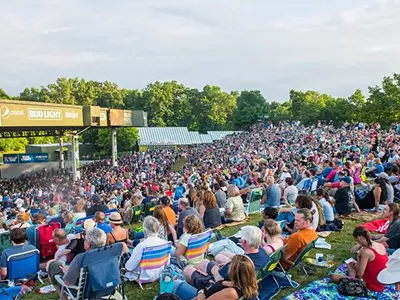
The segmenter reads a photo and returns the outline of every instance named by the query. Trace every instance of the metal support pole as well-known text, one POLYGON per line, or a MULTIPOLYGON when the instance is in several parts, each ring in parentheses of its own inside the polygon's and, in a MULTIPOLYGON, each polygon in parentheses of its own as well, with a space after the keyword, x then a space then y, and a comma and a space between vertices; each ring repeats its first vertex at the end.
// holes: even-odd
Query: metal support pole
POLYGON ((75 181, 80 179, 80 174, 79 167, 80 169, 79 154, 79 144, 78 140, 79 136, 77 135, 73 135, 72 138, 72 168, 73 180, 75 181))
POLYGON ((64 153, 64 149, 63 151, 64 146, 63 141, 63 137, 61 136, 59 136, 59 149, 60 147, 59 156, 60 154, 59 160, 60 166, 59 164, 60 169, 64 169, 65 168, 64 153))
POLYGON ((113 167, 117 166, 117 130, 116 128, 112 128, 111 134, 112 152, 112 165, 113 167))

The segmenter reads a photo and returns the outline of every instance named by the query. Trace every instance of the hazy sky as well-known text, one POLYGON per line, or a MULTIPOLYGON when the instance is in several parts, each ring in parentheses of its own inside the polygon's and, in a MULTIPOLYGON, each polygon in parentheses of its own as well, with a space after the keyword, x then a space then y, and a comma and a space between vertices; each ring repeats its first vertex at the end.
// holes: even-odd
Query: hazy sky
POLYGON ((200 88, 207 84, 219 85, 225 90, 259 89, 268 100, 286 101, 290 89, 312 89, 338 96, 348 96, 357 88, 367 89, 368 85, 379 85, 382 78, 400 71, 400 0, 188 0, 34 0, 13 0, 2 3, 0 9, 0 86, 11 95, 17 95, 26 87, 45 85, 55 81, 57 77, 80 77, 98 81, 110 80, 125 88, 143 88, 149 83, 158 80, 176 80, 190 86, 200 88))

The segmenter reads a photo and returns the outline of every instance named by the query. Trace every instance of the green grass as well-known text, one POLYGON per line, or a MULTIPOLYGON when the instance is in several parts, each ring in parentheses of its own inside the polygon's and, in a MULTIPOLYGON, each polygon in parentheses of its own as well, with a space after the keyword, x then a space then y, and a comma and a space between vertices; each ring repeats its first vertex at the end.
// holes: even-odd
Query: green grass
MULTIPOLYGON (((345 220, 345 225, 342 232, 333 232, 328 236, 327 240, 332 246, 331 250, 318 249, 314 249, 308 254, 312 257, 315 257, 315 253, 331 254, 335 254, 335 266, 330 269, 333 271, 338 265, 342 264, 344 259, 350 257, 350 253, 349 251, 354 242, 352 235, 353 230, 358 223, 352 220, 345 220)), ((123 284, 129 300, 152 300, 159 291, 159 283, 145 284, 142 291, 137 284, 133 282, 123 284)), ((326 275, 329 270, 326 268, 317 268, 316 273, 307 277, 297 269, 292 273, 292 279, 299 283, 301 285, 298 289, 312 281, 320 279, 326 275)), ((225 236, 229 236, 235 234, 243 225, 227 227, 222 230, 222 234, 225 236)), ((259 215, 252 215, 245 225, 256 225, 261 218, 259 215)), ((295 291, 297 289, 284 289, 274 299, 279 299, 295 291)), ((33 292, 28 295, 25 299, 32 300, 36 300, 43 299, 43 296, 33 292)), ((45 299, 58 299, 55 293, 45 296, 45 299)), ((131 229, 139 224, 134 224, 131 229)), ((45 284, 49 284, 48 280, 45 284)))

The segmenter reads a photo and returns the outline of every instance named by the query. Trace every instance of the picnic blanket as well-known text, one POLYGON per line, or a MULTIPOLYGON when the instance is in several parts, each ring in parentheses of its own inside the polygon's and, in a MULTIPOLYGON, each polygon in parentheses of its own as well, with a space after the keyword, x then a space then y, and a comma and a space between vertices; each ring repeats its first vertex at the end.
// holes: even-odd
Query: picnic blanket
MULTIPOLYGON (((349 300, 347 299, 358 300, 371 299, 373 298, 381 300, 396 300, 400 299, 400 294, 396 290, 394 285, 387 285, 382 292, 370 292, 368 297, 352 297, 344 296, 339 293, 337 289, 336 284, 330 282, 329 276, 322 279, 323 280, 314 281, 301 289, 281 299, 288 300, 309 300, 313 299, 324 300, 329 300, 333 299, 338 300, 349 300)), ((342 264, 344 265, 339 266, 335 273, 343 274, 347 274, 347 264, 342 264)))
POLYGON ((319 231, 321 232, 317 232, 318 236, 323 237, 321 238, 325 238, 329 236, 332 232, 333 231, 319 231))
POLYGON ((212 230, 214 231, 219 231, 226 227, 230 227, 235 226, 246 223, 248 219, 249 218, 245 218, 243 221, 235 222, 224 224, 222 224, 217 227, 212 230))
POLYGON ((372 232, 377 232, 382 234, 386 234, 389 226, 390 225, 390 221, 387 219, 378 219, 380 220, 376 220, 365 223, 360 226, 362 226, 366 228, 368 230, 372 232))
POLYGON ((368 222, 374 220, 381 218, 381 215, 379 214, 373 214, 369 212, 365 211, 362 211, 359 213, 354 212, 348 215, 341 215, 340 217, 343 219, 348 219, 358 221, 368 222))

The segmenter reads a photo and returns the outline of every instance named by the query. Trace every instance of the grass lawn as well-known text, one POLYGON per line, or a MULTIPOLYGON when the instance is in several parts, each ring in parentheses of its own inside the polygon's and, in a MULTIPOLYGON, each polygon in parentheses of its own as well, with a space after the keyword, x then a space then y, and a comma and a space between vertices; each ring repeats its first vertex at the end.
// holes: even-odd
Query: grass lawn
MULTIPOLYGON (((362 223, 351 220, 346 220, 344 228, 342 232, 334 232, 326 239, 332 246, 332 250, 314 249, 310 252, 310 256, 315 257, 315 253, 334 254, 336 265, 330 270, 334 270, 336 266, 342 264, 343 260, 351 256, 349 251, 354 242, 352 235, 353 230, 355 226, 362 223)), ((127 293, 128 299, 136 300, 152 300, 159 291, 159 283, 145 284, 142 291, 137 284, 133 282, 124 283, 125 292, 127 293)), ((292 279, 300 284, 300 288, 310 282, 321 278, 325 276, 328 270, 327 268, 317 268, 317 272, 314 274, 307 277, 296 269, 292 274, 292 279)), ((29 300, 50 299, 58 299, 55 293, 43 296, 33 292, 24 298, 29 300)), ((235 234, 243 225, 238 225, 240 226, 227 227, 222 230, 223 235, 228 236, 235 234)), ((261 215, 252 215, 246 224, 247 225, 256 225, 261 218, 261 215)), ((285 289, 274 299, 279 299, 293 292, 296 289, 285 289)), ((49 284, 48 280, 45 284, 49 284)))

